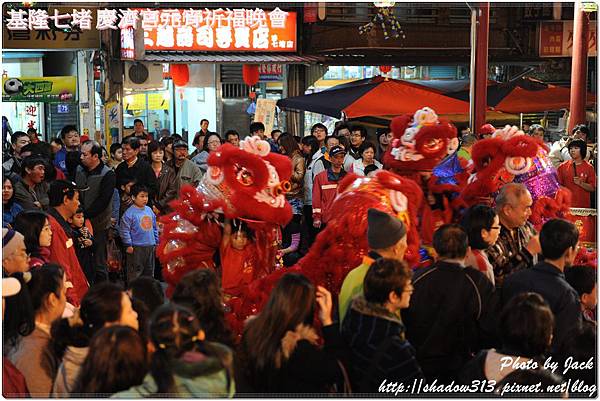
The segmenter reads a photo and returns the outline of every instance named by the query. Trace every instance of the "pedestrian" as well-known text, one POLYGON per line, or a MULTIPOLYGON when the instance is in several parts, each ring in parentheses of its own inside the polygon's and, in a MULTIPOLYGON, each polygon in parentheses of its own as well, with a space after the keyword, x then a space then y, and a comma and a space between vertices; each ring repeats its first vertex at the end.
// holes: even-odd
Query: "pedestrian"
POLYGON ((126 249, 127 256, 126 265, 126 276, 128 284, 140 275, 153 277, 155 264, 155 249, 159 239, 155 213, 147 206, 148 200, 148 190, 144 185, 136 184, 131 187, 131 196, 134 204, 122 215, 119 231, 121 239, 126 249))
POLYGON ((152 161, 149 159, 148 152, 148 140, 146 137, 142 136, 138 138, 140 145, 140 151, 138 157, 139 157, 143 160, 150 163, 152 161))
POLYGON ((195 187, 199 184, 203 174, 199 167, 195 163, 188 159, 188 144, 182 140, 173 143, 174 158, 166 164, 175 171, 177 179, 178 190, 185 185, 191 185, 195 187))
POLYGON ((153 201, 153 210, 156 215, 163 214, 168 214, 170 211, 169 203, 178 197, 177 178, 173 169, 164 163, 164 145, 156 141, 152 141, 148 147, 148 153, 151 160, 151 166, 158 182, 158 191, 156 197, 153 201))
POLYGON ((15 229, 23 235, 27 253, 30 257, 29 262, 29 268, 36 268, 50 262, 50 248, 52 241, 52 231, 47 213, 36 210, 29 210, 21 213, 15 221, 15 229))
POLYGON ((140 149, 139 138, 131 136, 124 139, 122 145, 124 162, 119 165, 115 170, 117 187, 121 188, 133 179, 137 183, 146 186, 149 192, 150 198, 150 206, 152 206, 152 201, 155 197, 158 189, 158 183, 150 164, 138 157, 140 149))
MULTIPOLYGON (((2 396, 6 398, 30 398, 30 396, 26 381, 23 375, 7 357, 3 356, 2 375, 2 396)), ((5 300, 12 298, 20 292, 22 287, 20 281, 12 277, 2 279, 2 296, 3 302, 2 319, 4 323, 5 309, 5 300)), ((6 326, 3 327, 6 331, 6 326)))
POLYGON ((53 158, 52 159, 53 161, 56 157, 56 154, 62 149, 64 148, 64 144, 60 136, 56 137, 53 137, 51 141, 50 142, 51 150, 53 158))
POLYGON ((597 286, 596 269, 591 266, 578 265, 569 267, 565 271, 565 279, 578 293, 580 303, 583 317, 585 321, 593 322, 597 321, 596 315, 597 299, 597 286))
POLYGON ((348 149, 348 155, 351 156, 347 158, 343 167, 347 170, 349 170, 352 164, 357 160, 361 160, 361 155, 360 148, 362 144, 366 141, 367 135, 367 131, 365 127, 361 125, 355 125, 351 127, 350 142, 350 146, 348 149))
POLYGON ((56 374, 52 388, 52 397, 57 398, 64 398, 69 397, 84 361, 89 351, 90 342, 95 334, 100 331, 103 327, 115 325, 127 326, 137 330, 139 326, 136 312, 132 309, 130 297, 116 285, 108 282, 103 282, 92 287, 82 300, 80 310, 76 312, 74 317, 69 319, 65 318, 54 321, 51 328, 52 341, 50 345, 58 358, 62 360, 56 374))
POLYGON ((71 397, 105 397, 141 384, 148 370, 147 353, 146 345, 138 333, 130 327, 117 325, 103 328, 92 338, 87 355, 83 362, 70 394, 71 397))
POLYGON ((328 132, 327 128, 324 124, 320 123, 315 123, 311 128, 311 136, 313 136, 317 139, 319 147, 319 149, 322 149, 322 153, 324 153, 323 147, 324 149, 325 147, 325 140, 328 134, 328 132))
POLYGON ((115 394, 113 398, 138 398, 169 397, 195 398, 202 397, 233 397, 235 390, 233 378, 232 351, 222 344, 206 341, 204 332, 201 328, 200 323, 193 313, 187 309, 173 304, 167 304, 159 308, 155 313, 150 324, 150 334, 152 346, 155 350, 151 356, 150 371, 145 377, 142 383, 127 390, 115 394))
POLYGON ((136 184, 137 182, 135 178, 127 178, 123 185, 121 185, 121 189, 122 193, 119 200, 119 216, 117 220, 117 224, 116 225, 120 224, 121 219, 123 215, 132 204, 133 206, 133 202, 131 194, 131 190, 132 186, 136 184))
POLYGON ((165 294, 160 282, 152 277, 141 276, 129 283, 128 292, 133 299, 141 301, 147 308, 150 315, 159 307, 164 304, 165 294))
POLYGON ((238 220, 231 221, 227 218, 224 223, 223 235, 220 248, 220 256, 222 272, 222 286, 225 294, 229 296, 241 296, 244 289, 256 278, 256 264, 255 259, 258 249, 254 241, 254 234, 245 222, 238 220))
POLYGON ((216 133, 210 133, 205 136, 203 144, 202 151, 195 156, 192 160, 200 169, 202 171, 202 175, 206 173, 208 167, 207 164, 207 160, 210 154, 214 152, 221 146, 222 142, 220 136, 216 133))
MULTIPOLYGON (((590 130, 585 124, 578 124, 572 130, 570 136, 564 136, 553 143, 548 154, 548 156, 555 168, 557 168, 565 161, 571 160, 571 156, 568 147, 569 143, 574 140, 582 140, 587 144, 587 140, 590 135, 590 130)), ((591 156, 591 152, 586 152, 586 156, 591 156)))
POLYGON ((89 283, 92 285, 97 282, 97 275, 94 254, 96 249, 95 244, 94 232, 89 220, 85 219, 83 209, 80 207, 69 222, 72 229, 76 252, 78 260, 89 283))
POLYGON ((312 190, 312 210, 313 226, 317 229, 323 230, 329 220, 331 211, 331 207, 336 196, 339 181, 347 174, 343 167, 344 159, 346 152, 343 147, 337 146, 332 148, 330 152, 331 162, 331 166, 326 170, 320 173, 315 177, 312 190))
POLYGON ((407 337, 417 350, 417 359, 428 382, 437 379, 439 383, 448 383, 456 379, 457 375, 473 353, 479 351, 481 345, 495 340, 495 322, 491 319, 496 313, 493 284, 481 272, 465 265, 465 259, 468 248, 468 237, 463 228, 455 224, 445 224, 435 231, 433 237, 433 246, 437 256, 436 263, 426 268, 417 270, 413 280, 414 291, 409 308, 401 313, 407 328, 407 337))
POLYGON ((171 300, 175 304, 189 308, 195 315, 199 322, 202 322, 202 327, 206 335, 206 340, 223 344, 232 347, 234 344, 233 335, 225 317, 225 313, 223 301, 223 294, 218 277, 212 269, 196 269, 188 273, 178 282, 172 295, 171 300))
MULTIPOLYGON (((81 165, 77 169, 75 182, 80 187, 85 187, 89 189, 80 193, 82 207, 85 213, 85 217, 91 225, 94 245, 93 258, 88 277, 93 277, 92 282, 108 280, 107 263, 107 255, 108 234, 112 225, 111 221, 114 190, 116 183, 116 176, 114 171, 107 166, 100 160, 102 148, 97 142, 89 140, 84 142, 81 147, 81 165)), ((90 250, 89 246, 84 248, 90 250)))
POLYGON ((425 378, 415 358, 415 350, 406 339, 404 325, 400 317, 400 310, 408 307, 413 289, 411 282, 411 271, 406 263, 396 259, 379 258, 369 267, 364 280, 364 294, 360 294, 353 298, 350 308, 342 328, 342 334, 351 349, 351 379, 353 391, 357 393, 366 393, 377 394, 379 387, 386 379, 409 386, 416 380, 425 378))
POLYGON ((52 338, 51 326, 53 322, 60 318, 66 306, 66 291, 68 286, 64 270, 57 264, 47 264, 31 272, 31 277, 26 285, 32 307, 32 311, 35 318, 35 327, 30 333, 19 339, 15 348, 10 352, 9 357, 11 361, 24 376, 30 393, 32 397, 49 398, 51 392, 54 379, 60 360, 53 352, 50 346, 52 338))
POLYGON ((3 244, 2 251, 2 262, 3 278, 14 273, 29 271, 29 255, 26 250, 26 246, 24 240, 24 236, 20 233, 12 229, 2 228, 2 240, 3 244))
POLYGON ((66 125, 61 129, 60 136, 65 146, 56 153, 54 160, 54 165, 58 168, 70 179, 74 178, 75 171, 79 163, 80 154, 79 154, 81 139, 78 131, 76 125, 66 125))
POLYGON ((551 219, 544 224, 540 233, 540 241, 542 253, 544 260, 537 263, 534 267, 515 273, 506 279, 502 294, 503 302, 507 303, 514 296, 523 292, 538 292, 549 305, 555 317, 555 325, 553 339, 553 350, 564 340, 569 329, 582 324, 582 312, 577 291, 566 281, 564 272, 567 267, 571 266, 576 256, 579 242, 579 232, 573 224, 565 220, 557 219, 551 219))
POLYGON ((596 176, 594 168, 590 163, 584 160, 587 155, 587 149, 585 141, 581 140, 573 140, 567 146, 571 159, 563 162, 557 169, 558 183, 570 190, 572 197, 571 202, 571 206, 577 208, 588 208, 592 207, 590 193, 595 191, 596 187, 596 176))
POLYGON ((331 157, 330 150, 335 146, 340 146, 340 142, 338 137, 332 136, 327 136, 325 140, 325 150, 323 151, 321 156, 315 163, 312 170, 312 179, 314 184, 314 179, 320 172, 324 171, 331 166, 331 157))
POLYGON ((476 380, 488 382, 499 382, 511 373, 517 370, 521 362, 524 366, 536 364, 543 366, 550 347, 554 322, 554 316, 548 305, 538 293, 528 292, 514 297, 503 309, 499 318, 498 328, 500 343, 498 349, 485 349, 479 352, 472 360, 467 363, 460 373, 460 383, 471 384, 476 380), (519 364, 510 364, 505 361, 519 359, 519 364))
POLYGON ((465 265, 473 267, 480 271, 489 279, 492 284, 495 284, 493 267, 489 260, 486 250, 495 244, 498 238, 501 229, 498 215, 493 208, 485 205, 474 205, 465 211, 460 223, 467 233, 469 241, 469 249, 465 261, 465 265))
POLYGON ((307 239, 302 245, 302 252, 306 253, 313 242, 318 232, 313 226, 312 211, 313 170, 316 163, 322 155, 316 137, 312 136, 304 136, 301 141, 301 148, 306 161, 305 163, 304 190, 303 223, 303 231, 307 234, 303 236, 307 239))
POLYGON ((134 131, 132 136, 133 136, 139 139, 140 138, 147 138, 148 136, 147 132, 146 132, 144 124, 142 120, 138 118, 134 119, 134 131))
POLYGON ((234 130, 228 130, 225 134, 225 138, 226 142, 231 143, 234 147, 239 147, 240 140, 240 136, 238 132, 234 130))
POLYGON ((115 170, 116 168, 123 160, 122 145, 118 142, 116 142, 111 144, 109 149, 110 153, 110 159, 107 165, 112 169, 115 170))
POLYGON ((14 189, 15 183, 11 177, 7 176, 3 176, 2 203, 2 228, 11 228, 11 226, 16 217, 23 209, 20 203, 15 200, 14 195, 14 189))
POLYGON ((285 194, 286 198, 292 207, 293 213, 295 215, 302 215, 304 194, 303 190, 304 182, 304 177, 306 170, 305 161, 299 148, 296 142, 290 134, 286 133, 278 137, 278 142, 281 153, 286 155, 292 161, 292 173, 289 179, 291 187, 285 194))
POLYGON ((46 162, 41 157, 35 156, 28 156, 22 161, 21 180, 16 183, 14 189, 14 196, 16 201, 21 204, 24 210, 47 210, 49 201, 48 198, 48 184, 45 180, 45 174, 46 162))
POLYGON ((89 288, 89 285, 77 258, 72 230, 68 222, 73 216, 80 206, 79 197, 79 191, 85 189, 77 186, 71 182, 63 180, 57 180, 50 185, 49 196, 49 220, 52 232, 49 260, 53 263, 59 264, 64 267, 67 279, 71 286, 67 291, 67 299, 69 303, 77 307, 80 305, 81 300, 89 288))
POLYGON ((404 257, 407 247, 407 230, 405 224, 399 219, 385 212, 376 209, 370 208, 367 213, 367 238, 369 249, 367 253, 363 258, 362 264, 351 270, 346 276, 341 287, 338 300, 340 323, 343 322, 351 301, 356 296, 363 292, 363 282, 366 274, 369 268, 375 260, 382 258, 391 259, 402 261, 404 257))
POLYGON ((190 160, 197 156, 197 155, 203 151, 204 141, 206 134, 202 133, 203 132, 199 132, 195 134, 195 135, 192 142, 192 146, 196 149, 190 154, 189 158, 190 160))
POLYGON ((12 156, 2 164, 3 174, 13 177, 20 177, 22 168, 21 167, 21 163, 23 159, 21 155, 21 149, 27 145, 31 142, 29 138, 25 132, 21 131, 15 131, 11 136, 11 142, 12 156))
POLYGON ((332 306, 331 294, 322 286, 314 287, 304 275, 296 273, 287 273, 281 277, 272 291, 266 304, 257 316, 247 322, 236 358, 236 386, 238 394, 250 393, 254 395, 317 394, 327 393, 333 384, 340 381, 344 376, 338 360, 345 350, 338 328, 331 318, 332 306), (322 349, 318 346, 319 337, 312 325, 314 316, 316 306, 324 338, 324 345, 322 349))
POLYGON ((266 138, 265 131, 265 127, 263 123, 261 122, 252 122, 249 128, 249 132, 250 136, 258 136, 260 139, 265 140, 266 138))
POLYGON ((373 143, 366 141, 360 145, 359 152, 361 156, 360 159, 354 161, 350 167, 349 171, 354 173, 360 176, 366 176, 365 170, 370 166, 375 166, 376 169, 382 169, 383 165, 377 160, 375 158, 376 147, 373 143))
POLYGON ((494 268, 495 283, 496 287, 501 288, 506 277, 515 272, 531 267, 537 259, 537 254, 541 251, 539 243, 539 236, 533 227, 527 220, 531 214, 532 198, 527 188, 523 184, 509 183, 502 187, 495 201, 495 209, 498 215, 501 229, 496 244, 487 250, 488 259, 494 268))

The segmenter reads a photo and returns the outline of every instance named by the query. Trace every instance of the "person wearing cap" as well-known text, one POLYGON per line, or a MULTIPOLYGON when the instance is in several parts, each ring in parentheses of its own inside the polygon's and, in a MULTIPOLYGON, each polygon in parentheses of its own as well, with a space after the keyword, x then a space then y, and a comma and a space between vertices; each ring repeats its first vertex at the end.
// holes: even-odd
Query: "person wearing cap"
POLYGON ((118 165, 115 170, 117 190, 121 188, 133 179, 137 183, 146 186, 149 192, 149 207, 153 207, 153 201, 158 191, 158 181, 149 163, 139 157, 140 149, 140 140, 135 136, 129 136, 123 140, 122 146, 123 160, 125 161, 118 165))
POLYGON ((102 147, 95 141, 85 141, 81 147, 81 165, 77 169, 75 183, 81 187, 90 188, 80 194, 85 217, 89 219, 92 225, 95 245, 94 262, 97 278, 107 279, 107 252, 108 232, 111 226, 113 189, 116 185, 116 173, 103 163, 101 159, 102 153, 102 147))
POLYGON ((27 253, 23 235, 15 230, 3 228, 2 233, 3 246, 2 253, 2 261, 3 277, 16 272, 25 272, 29 270, 29 256, 27 253))
MULTIPOLYGON (((30 396, 24 376, 14 365, 8 358, 3 356, 2 383, 2 395, 6 398, 29 398, 30 396)), ((11 297, 19 293, 21 289, 21 285, 18 279, 12 277, 2 278, 2 318, 4 321, 5 303, 5 298, 11 297)))
POLYGON ((596 185, 596 176, 594 168, 589 162, 585 161, 587 154, 587 148, 585 140, 577 139, 570 142, 567 146, 571 159, 564 162, 557 168, 558 183, 571 191, 572 197, 571 206, 575 208, 588 208, 592 207, 591 203, 590 192, 594 192, 596 185))
POLYGON ((345 157, 347 153, 343 147, 339 146, 333 146, 329 153, 331 161, 331 165, 326 170, 321 172, 315 176, 312 191, 312 202, 313 226, 318 229, 323 229, 325 225, 328 221, 330 216, 330 209, 337 194, 337 188, 340 180, 347 174, 343 167, 345 157))
POLYGON ((189 184, 195 187, 198 185, 202 177, 202 172, 198 166, 192 161, 188 159, 188 146, 186 142, 182 140, 179 140, 173 143, 174 158, 167 162, 167 163, 175 172, 177 176, 178 189, 184 185, 189 184))
POLYGON ((434 264, 426 268, 417 270, 413 279, 414 290, 409 308, 402 311, 402 317, 407 329, 407 339, 416 348, 418 361, 428 382, 433 382, 436 378, 440 384, 447 384, 456 379, 459 372, 472 355, 494 340, 495 322, 491 318, 498 310, 492 305, 500 305, 494 294, 494 286, 484 274, 474 268, 465 266, 465 258, 469 249, 468 236, 464 229, 456 224, 445 224, 435 231, 433 238, 433 246, 438 256, 434 264))
POLYGON ((50 262, 61 265, 65 270, 67 281, 71 283, 72 287, 67 290, 67 298, 70 303, 76 306, 80 305, 81 300, 89 288, 89 285, 78 260, 71 228, 68 222, 75 214, 80 206, 79 195, 79 190, 86 190, 87 188, 78 187, 75 183, 64 180, 58 180, 51 183, 49 193, 50 207, 48 219, 50 223, 53 235, 50 247, 50 254, 49 258, 50 262))
POLYGON ((387 213, 377 209, 372 208, 368 210, 367 219, 367 237, 369 248, 368 254, 364 256, 361 264, 349 272, 343 282, 338 299, 340 323, 341 324, 347 312, 352 299, 363 291, 363 281, 369 268, 374 261, 381 258, 403 260, 407 247, 407 229, 403 222, 397 218, 387 213))

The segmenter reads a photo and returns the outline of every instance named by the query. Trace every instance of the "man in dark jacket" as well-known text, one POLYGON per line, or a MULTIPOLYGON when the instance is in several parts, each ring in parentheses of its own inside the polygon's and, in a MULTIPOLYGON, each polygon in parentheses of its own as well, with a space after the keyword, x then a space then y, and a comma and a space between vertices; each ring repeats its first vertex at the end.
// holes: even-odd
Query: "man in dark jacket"
POLYGON ((410 307, 402 313, 407 327, 407 338, 417 349, 417 359, 428 381, 433 382, 436 378, 439 383, 450 383, 474 353, 492 341, 495 325, 490 319, 495 309, 494 287, 484 274, 473 268, 464 266, 464 262, 468 247, 468 237, 463 228, 455 224, 447 224, 440 227, 433 235, 433 246, 439 258, 433 265, 417 272, 413 281, 414 291, 410 307))
POLYGON ((538 292, 550 306, 555 318, 555 326, 553 340, 553 348, 556 349, 570 329, 581 325, 582 317, 579 298, 577 292, 565 279, 564 270, 573 263, 577 252, 579 233, 576 227, 568 221, 557 219, 552 219, 545 223, 540 234, 540 241, 542 252, 545 260, 536 264, 533 268, 524 270, 516 273, 507 278, 502 293, 503 302, 507 303, 512 297, 523 292, 538 292))
POLYGON ((146 161, 139 159, 140 143, 138 137, 130 136, 123 140, 122 146, 124 162, 120 163, 115 170, 116 176, 117 189, 121 190, 121 187, 134 179, 136 183, 146 186, 149 191, 149 197, 148 206, 152 208, 158 189, 158 182, 151 166, 146 161))
POLYGON ((399 310, 408 307, 412 291, 410 270, 404 262, 394 259, 379 258, 371 265, 364 279, 364 295, 360 294, 353 299, 349 312, 343 323, 342 335, 351 348, 351 377, 352 387, 355 392, 378 393, 380 387, 390 383, 412 384, 414 380, 423 378, 423 374, 415 358, 415 350, 405 338, 405 328, 399 316, 399 310))

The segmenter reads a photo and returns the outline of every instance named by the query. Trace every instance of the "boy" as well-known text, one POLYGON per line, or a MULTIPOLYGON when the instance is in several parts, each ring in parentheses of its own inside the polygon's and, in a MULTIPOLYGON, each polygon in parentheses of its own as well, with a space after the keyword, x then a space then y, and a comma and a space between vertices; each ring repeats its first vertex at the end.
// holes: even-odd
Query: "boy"
POLYGON ((595 312, 597 304, 597 288, 596 269, 590 266, 576 265, 565 270, 565 279, 578 293, 584 320, 592 322, 596 322, 595 312))
POLYGON ((254 256, 256 253, 256 247, 252 239, 252 233, 249 229, 246 224, 239 220, 235 220, 233 224, 226 218, 220 252, 222 271, 222 287, 225 294, 229 296, 239 296, 243 286, 248 285, 254 278, 254 256))
POLYGON ((144 186, 140 184, 134 184, 131 188, 131 195, 133 204, 123 215, 121 219, 119 232, 123 243, 126 249, 126 279, 129 284, 136 278, 140 276, 146 276, 153 277, 154 273, 155 259, 155 248, 158 243, 158 233, 156 217, 151 208, 147 206, 148 200, 148 189, 144 186))
POLYGON ((94 247, 93 230, 90 221, 85 219, 83 210, 80 206, 69 222, 72 229, 77 257, 85 275, 90 285, 94 283, 96 275, 94 257, 94 247))

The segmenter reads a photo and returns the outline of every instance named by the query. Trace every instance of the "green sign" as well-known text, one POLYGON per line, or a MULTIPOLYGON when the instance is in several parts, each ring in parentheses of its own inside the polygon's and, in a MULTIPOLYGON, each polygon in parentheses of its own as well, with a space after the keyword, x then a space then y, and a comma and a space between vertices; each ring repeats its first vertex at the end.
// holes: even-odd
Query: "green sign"
POLYGON ((2 100, 6 102, 47 102, 47 103, 75 101, 77 82, 75 76, 63 76, 59 77, 4 77, 2 83, 2 100))

